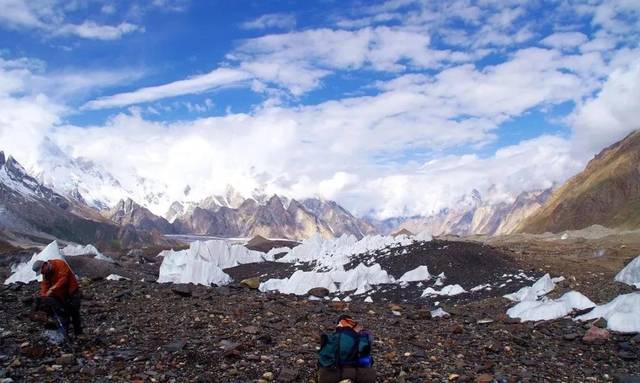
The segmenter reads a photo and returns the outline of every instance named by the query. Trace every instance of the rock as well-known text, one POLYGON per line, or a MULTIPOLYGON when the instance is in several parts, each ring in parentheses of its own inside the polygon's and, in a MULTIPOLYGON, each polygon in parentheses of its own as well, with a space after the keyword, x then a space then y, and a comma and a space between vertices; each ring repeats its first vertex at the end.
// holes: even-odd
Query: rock
POLYGON ((298 371, 293 369, 287 368, 283 368, 280 372, 277 379, 277 382, 290 383, 297 381, 297 380, 299 373, 298 371))
POLYGON ((389 306, 388 306, 391 311, 402 311, 403 309, 403 307, 397 304, 389 304, 389 306))
POLYGON ((260 330, 257 326, 246 326, 242 328, 242 331, 249 334, 257 334, 261 331, 260 330))
POLYGON ((311 289, 310 289, 307 294, 314 297, 323 298, 329 295, 330 291, 326 288, 322 287, 316 287, 311 289))
POLYGON ((265 372, 262 376, 261 378, 266 381, 272 381, 274 377, 274 376, 273 372, 265 372))
POLYGON ((72 354, 62 354, 61 356, 56 359, 56 364, 67 366, 74 364, 76 360, 75 361, 75 356, 72 354))
POLYGON ((174 284, 172 287, 172 291, 173 293, 182 297, 191 297, 193 292, 193 286, 189 284, 174 284))
POLYGON ((568 333, 570 334, 565 334, 563 337, 563 339, 569 341, 573 341, 579 337, 579 334, 575 333, 568 333))
POLYGON ((242 281, 239 283, 245 287, 252 289, 258 289, 260 285, 260 279, 257 277, 253 277, 255 278, 250 278, 242 280, 242 281))
POLYGON ((180 351, 184 349, 187 343, 187 340, 183 339, 179 339, 164 346, 165 350, 170 353, 174 353, 180 351))
POLYGON ((476 377, 475 382, 478 383, 490 383, 493 381, 494 377, 493 375, 484 373, 486 374, 482 374, 476 377))
POLYGON ((457 380, 461 377, 460 376, 459 374, 451 373, 453 374, 449 374, 448 379, 450 381, 459 381, 457 380))
POLYGON ((454 334, 462 334, 464 331, 464 329, 462 325, 456 324, 451 329, 451 333, 454 334))
POLYGON ((589 344, 600 344, 605 342, 610 339, 610 334, 608 330, 594 326, 592 326, 587 331, 585 335, 582 339, 584 343, 589 344))
POLYGON ((621 359, 625 360, 630 361, 638 359, 638 356, 634 353, 630 351, 622 350, 620 352, 619 350, 617 354, 621 359))
POLYGON ((640 375, 617 374, 616 374, 613 377, 613 381, 616 383, 640 383, 640 375))
POLYGON ((594 326, 599 328, 604 329, 607 327, 607 323, 606 319, 602 318, 600 318, 591 324, 594 326))
POLYGON ((494 320, 490 318, 484 318, 477 321, 477 324, 489 324, 494 322, 494 320))

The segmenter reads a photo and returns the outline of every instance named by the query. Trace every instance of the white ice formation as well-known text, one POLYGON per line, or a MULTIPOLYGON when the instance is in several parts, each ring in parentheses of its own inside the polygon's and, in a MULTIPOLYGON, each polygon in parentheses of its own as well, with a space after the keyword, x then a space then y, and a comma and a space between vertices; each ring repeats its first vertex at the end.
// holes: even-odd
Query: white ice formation
POLYGON ((524 300, 508 310, 507 315, 512 318, 518 318, 524 321, 532 321, 551 320, 561 318, 569 314, 574 310, 581 310, 593 307, 596 305, 585 296, 578 292, 574 291, 570 291, 565 294, 556 300, 543 298, 542 300, 524 300))

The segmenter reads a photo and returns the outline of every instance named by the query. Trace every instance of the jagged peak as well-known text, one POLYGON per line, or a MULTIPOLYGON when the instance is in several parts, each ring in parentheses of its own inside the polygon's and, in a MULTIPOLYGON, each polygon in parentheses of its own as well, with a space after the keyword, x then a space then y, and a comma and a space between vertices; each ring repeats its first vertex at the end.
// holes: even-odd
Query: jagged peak
POLYGON ((4 165, 6 161, 4 151, 0 151, 0 166, 3 166, 4 165))

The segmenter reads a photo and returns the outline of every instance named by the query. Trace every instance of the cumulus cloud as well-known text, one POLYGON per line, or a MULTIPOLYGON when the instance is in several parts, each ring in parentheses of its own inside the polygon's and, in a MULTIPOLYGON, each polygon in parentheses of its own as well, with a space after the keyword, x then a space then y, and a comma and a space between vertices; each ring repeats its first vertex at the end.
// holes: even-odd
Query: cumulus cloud
POLYGON ((569 118, 575 138, 575 150, 577 155, 589 156, 603 148, 622 138, 633 130, 640 129, 640 120, 637 115, 640 107, 640 58, 626 66, 618 68, 612 72, 596 96, 588 99, 580 104, 569 118))

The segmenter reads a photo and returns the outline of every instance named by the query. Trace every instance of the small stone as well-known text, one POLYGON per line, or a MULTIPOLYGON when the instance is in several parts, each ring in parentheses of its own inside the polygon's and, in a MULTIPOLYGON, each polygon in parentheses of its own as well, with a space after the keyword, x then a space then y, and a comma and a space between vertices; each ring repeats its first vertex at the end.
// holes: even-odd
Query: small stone
POLYGON ((262 379, 268 381, 272 381, 274 377, 274 376, 273 372, 266 372, 262 375, 262 379))
POLYGON ((242 328, 242 331, 249 334, 257 334, 261 331, 260 330, 257 326, 246 326, 242 328))
POLYGON ((579 334, 575 333, 571 333, 569 334, 565 334, 563 337, 563 339, 569 341, 573 341, 579 337, 579 334))
POLYGON ((278 382, 289 383, 291 383, 297 381, 298 375, 299 374, 297 370, 292 369, 288 368, 283 368, 280 372, 277 379, 278 382))
POLYGON ((453 373, 449 375, 448 378, 449 381, 457 381, 460 377, 460 375, 453 373))
POLYGON ((485 373, 485 374, 478 375, 475 380, 476 383, 490 383, 493 381, 494 377, 493 375, 485 373))
POLYGON ((174 353, 183 350, 187 343, 188 342, 184 339, 179 339, 164 346, 165 350, 170 353, 174 353))
POLYGON ((64 366, 68 366, 74 364, 75 362, 75 356, 72 354, 63 354, 58 358, 56 360, 56 364, 64 366))

